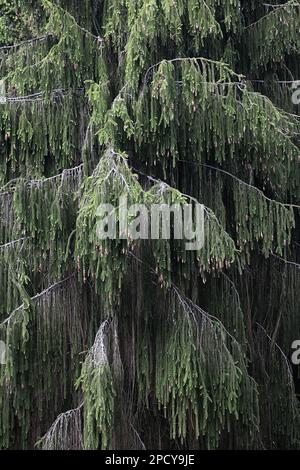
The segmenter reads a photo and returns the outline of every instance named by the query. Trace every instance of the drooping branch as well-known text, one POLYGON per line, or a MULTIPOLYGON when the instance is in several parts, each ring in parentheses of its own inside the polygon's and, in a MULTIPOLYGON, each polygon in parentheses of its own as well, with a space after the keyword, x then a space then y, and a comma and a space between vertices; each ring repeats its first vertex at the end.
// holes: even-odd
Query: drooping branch
MULTIPOLYGON (((78 375, 80 364, 80 353, 84 348, 87 332, 86 315, 74 275, 49 287, 39 294, 28 300, 11 314, 0 326, 0 333, 7 346, 7 362, 0 372, 0 407, 1 417, 0 448, 6 448, 14 443, 18 438, 24 447, 26 441, 34 439, 33 443, 42 435, 41 430, 56 417, 58 413, 65 405, 66 395, 71 386, 78 375), (38 404, 34 411, 30 406, 33 401, 38 404), (17 420, 19 433, 15 434, 15 424, 17 420), (39 402, 40 395, 44 397, 43 401, 39 402), (53 387, 54 380, 59 387, 53 387)), ((72 400, 78 400, 77 394, 71 390, 72 400)))
POLYGON ((260 68, 266 69, 270 63, 283 61, 285 55, 299 49, 299 34, 298 34, 300 15, 300 3, 296 0, 292 0, 280 5, 256 22, 248 26, 244 34, 244 41, 248 44, 249 56, 252 70, 256 70, 260 68))
POLYGON ((53 424, 45 436, 37 443, 37 447, 47 451, 52 450, 66 451, 67 450, 83 450, 84 445, 83 442, 83 430, 82 426, 83 416, 82 416, 84 404, 81 404, 78 408, 62 413, 53 424))

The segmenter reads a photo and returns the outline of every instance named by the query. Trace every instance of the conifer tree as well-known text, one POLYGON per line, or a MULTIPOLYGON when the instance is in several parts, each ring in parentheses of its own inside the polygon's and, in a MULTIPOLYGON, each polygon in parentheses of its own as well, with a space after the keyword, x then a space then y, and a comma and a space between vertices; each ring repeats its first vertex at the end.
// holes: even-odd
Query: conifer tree
POLYGON ((300 1, 274 0, 272 6, 257 0, 21 0, 0 2, 0 273, 0 340, 6 344, 6 365, 0 365, 0 449, 200 449, 296 449, 300 447, 299 381, 290 359, 292 342, 300 338, 299 171, 299 107, 292 102, 292 83, 300 78, 299 61, 300 1), (125 194, 130 204, 202 203, 205 215, 205 242, 200 251, 186 251, 179 240, 100 240, 97 234, 97 209, 101 203, 114 204, 125 194), (18 34, 10 35, 12 22, 18 34))

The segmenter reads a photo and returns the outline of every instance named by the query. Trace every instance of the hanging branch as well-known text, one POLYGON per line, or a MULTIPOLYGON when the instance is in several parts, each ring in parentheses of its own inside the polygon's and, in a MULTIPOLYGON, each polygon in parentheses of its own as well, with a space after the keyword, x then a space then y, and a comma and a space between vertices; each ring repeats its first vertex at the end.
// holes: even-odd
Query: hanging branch
POLYGON ((296 448, 300 446, 299 411, 286 355, 299 326, 299 266, 291 242, 298 237, 299 161, 299 115, 287 102, 287 86, 280 96, 274 88, 288 84, 299 74, 297 58, 300 1, 289 1, 254 23, 268 5, 252 0, 109 0, 92 2, 88 0, 41 0, 46 19, 41 37, 0 50, 0 75, 6 82, 0 84, 0 284, 0 338, 7 346, 6 364, 0 367, 0 448, 31 448, 37 442, 42 449, 176 449, 219 449, 296 448), (117 210, 120 196, 127 196, 128 206, 144 204, 148 212, 153 204, 204 205, 204 244, 202 249, 188 253, 180 240, 134 240, 130 228, 135 228, 132 214, 127 215, 123 238, 100 239, 99 204, 110 204, 118 227, 122 224, 117 210), (252 85, 262 87, 263 94, 252 91, 252 85))
MULTIPOLYGON (((34 297, 30 299, 30 303, 35 302, 44 297, 48 297, 46 296, 62 286, 64 284, 74 277, 74 275, 72 275, 62 281, 60 281, 54 284, 46 289, 41 293, 38 294, 34 297)), ((23 313, 24 308, 29 308, 27 307, 29 306, 24 304, 19 307, 13 312, 11 314, 5 321, 0 324, 0 328, 8 324, 13 320, 16 315, 20 314, 20 312, 23 313)))
POLYGON ((84 401, 77 409, 61 414, 44 437, 36 444, 44 450, 90 450, 97 449, 100 442, 103 449, 110 447, 113 433, 114 406, 117 382, 122 374, 116 324, 116 320, 108 319, 102 323, 96 335, 94 342, 85 359, 80 377, 77 382, 76 387, 82 389, 84 401))
POLYGON ((43 5, 49 14, 46 30, 48 34, 47 37, 58 37, 58 42, 50 47, 46 54, 41 57, 38 56, 37 60, 25 65, 21 62, 20 64, 14 64, 3 79, 10 87, 22 94, 30 94, 35 93, 37 89, 44 89, 47 95, 52 88, 53 90, 55 84, 57 88, 61 86, 66 89, 68 88, 81 87, 85 80, 94 77, 98 77, 97 73, 101 58, 103 45, 101 39, 78 25, 73 16, 64 9, 47 0, 42 0, 43 5), (65 72, 68 63, 68 73, 65 72), (27 87, 30 82, 30 88, 27 87))
MULTIPOLYGON (((169 422, 171 440, 180 439, 184 444, 205 435, 210 449, 217 448, 225 425, 237 430, 245 425, 257 429, 259 419, 256 384, 248 375, 248 365, 241 347, 234 337, 226 330, 220 320, 207 313, 184 295, 173 283, 170 288, 159 298, 159 302, 154 304, 155 312, 155 352, 151 343, 147 348, 143 337, 135 340, 142 343, 139 360, 140 367, 138 375, 140 399, 143 403, 153 399, 158 401, 159 407, 169 422), (148 365, 153 353, 155 358, 154 371, 148 365), (146 371, 150 371, 150 377, 143 377, 146 371), (224 373, 231 385, 222 379, 224 373), (154 379, 155 391, 152 385, 154 379), (231 386, 236 389, 230 391, 231 386)), ((129 253, 132 257, 157 279, 157 272, 136 255, 129 253)), ((157 290, 161 290, 158 282, 155 287, 150 289, 151 295, 157 296, 157 290)), ((243 445, 251 447, 254 443, 250 440, 243 445)), ((144 336, 150 333, 145 330, 144 336)))
POLYGON ((1 216, 4 232, 5 241, 16 236, 24 236, 17 241, 9 242, 0 245, 0 300, 0 319, 10 311, 16 308, 22 301, 28 297, 26 293, 28 289, 37 290, 44 287, 45 283, 51 283, 58 277, 62 277, 70 269, 75 269, 75 263, 70 260, 69 255, 72 248, 70 237, 75 227, 77 206, 76 198, 83 178, 83 164, 75 168, 64 170, 61 174, 42 180, 21 180, 15 184, 14 192, 10 196, 10 206, 2 211, 1 216))
POLYGON ((53 94, 50 100, 44 100, 34 99, 28 102, 19 101, 9 102, 0 107, 0 131, 4 137, 5 144, 1 148, 0 179, 0 184, 20 176, 41 178, 44 173, 46 164, 50 174, 55 174, 63 168, 78 165, 81 159, 81 151, 88 122, 88 116, 85 112, 87 103, 84 95, 79 93, 75 94, 71 91, 60 96, 53 94))
MULTIPOLYGON (((63 170, 63 172, 57 175, 50 177, 42 179, 36 180, 38 179, 32 180, 25 180, 25 183, 30 187, 42 187, 45 183, 45 185, 49 182, 57 180, 59 186, 69 178, 70 186, 69 192, 72 192, 78 190, 82 183, 83 177, 83 164, 81 164, 76 167, 63 170)), ((12 180, 8 183, 11 187, 11 191, 8 193, 1 192, 0 196, 4 196, 8 194, 13 194, 16 190, 17 185, 21 179, 12 180)), ((5 189, 3 188, 0 190, 2 191, 5 189)))
MULTIPOLYGON (((80 365, 80 353, 83 349, 86 338, 86 324, 85 313, 82 308, 81 298, 73 275, 61 281, 56 283, 26 302, 12 313, 0 326, 1 335, 5 334, 4 339, 7 346, 7 363, 0 371, 0 447, 4 448, 14 444, 14 440, 19 440, 23 447, 29 439, 34 445, 46 424, 53 421, 59 410, 65 406, 66 395, 78 374, 80 365), (15 425, 17 421, 19 432, 15 433, 15 425), (37 404, 34 410, 30 406, 33 402, 37 404), (55 381, 59 386, 52 386, 55 381), (27 371, 24 375, 23 366, 27 371), (38 400, 43 395, 43 401, 38 400)), ((70 398, 74 401, 78 399, 76 392, 72 390, 70 398)))
POLYGON ((84 90, 84 88, 78 88, 78 90, 72 90, 56 89, 50 92, 49 93, 47 97, 45 97, 45 93, 41 92, 23 96, 6 96, 5 99, 7 103, 24 103, 37 102, 37 101, 41 102, 45 101, 49 101, 49 97, 53 99, 60 98, 61 98, 70 94, 71 93, 75 94, 76 93, 82 93, 84 90))
POLYGON ((16 44, 6 46, 2 46, 0 47, 0 51, 9 51, 13 50, 14 51, 19 48, 24 46, 25 45, 32 45, 38 42, 43 41, 49 37, 49 34, 26 40, 16 44))
POLYGON ((33 251, 28 238, 23 238, 0 246, 0 321, 5 318, 8 312, 14 310, 24 299, 28 298, 27 289, 29 281, 28 275, 28 260, 31 260, 35 268, 35 263, 33 260, 33 251))
POLYGON ((53 450, 65 451, 68 450, 83 450, 84 445, 83 442, 83 430, 82 425, 83 415, 82 417, 84 403, 82 403, 79 407, 61 414, 53 424, 47 433, 36 445, 39 448, 46 451, 53 450))
POLYGON ((119 52, 126 50, 125 62, 125 82, 130 84, 131 88, 136 90, 149 60, 154 59, 161 43, 171 42, 179 47, 184 43, 184 32, 188 29, 192 44, 196 50, 202 48, 206 39, 212 40, 222 38, 221 22, 225 31, 237 31, 239 27, 239 1, 235 0, 228 2, 221 0, 213 0, 200 2, 196 0, 191 0, 187 2, 177 1, 174 9, 174 3, 169 0, 158 2, 154 0, 143 0, 136 9, 128 3, 121 6, 118 2, 114 2, 114 7, 108 10, 104 19, 106 26, 105 36, 112 41, 115 50, 119 52), (220 20, 216 18, 216 11, 222 16, 220 20))
POLYGON ((113 430, 114 401, 116 394, 112 372, 108 356, 108 336, 111 328, 115 328, 112 324, 110 320, 105 320, 102 324, 96 336, 94 344, 88 354, 82 369, 81 375, 77 383, 77 387, 81 386, 84 399, 84 448, 87 450, 97 449, 101 438, 101 447, 103 450, 110 448, 113 430))
MULTIPOLYGON (((130 238, 130 232, 124 240, 118 237, 114 240, 100 240, 97 235, 97 210, 100 204, 106 204, 119 205, 120 197, 128 196, 128 207, 134 204, 146 204, 146 208, 153 204, 186 204, 188 199, 196 205, 200 205, 196 199, 181 193, 165 183, 150 177, 151 181, 156 183, 150 190, 144 191, 138 182, 136 176, 130 169, 124 156, 109 150, 102 157, 92 177, 86 180, 81 202, 76 231, 77 236, 75 254, 80 263, 83 283, 90 276, 97 281, 97 289, 100 289, 101 297, 108 302, 107 308, 111 308, 111 301, 117 302, 118 297, 117 293, 126 268, 126 261, 123 255, 129 248, 137 243, 130 238), (112 258, 118 265, 118 276, 113 269, 112 258)), ((178 243, 177 257, 182 259, 182 268, 196 262, 202 275, 215 269, 222 269, 234 262, 237 251, 233 241, 215 215, 209 208, 204 207, 205 216, 204 227, 204 246, 193 254, 187 254, 182 241, 178 243), (190 262, 185 264, 187 256, 190 262)), ((153 252, 157 261, 157 267, 162 274, 164 283, 169 283, 171 274, 171 261, 170 240, 159 240, 157 243, 153 242, 153 252)), ((115 213, 117 225, 120 217, 117 211, 115 213)))
POLYGON ((268 65, 271 63, 283 61, 285 55, 299 49, 300 42, 298 33, 300 16, 300 3, 296 0, 291 0, 286 3, 281 5, 254 23, 250 24, 246 29, 244 35, 244 43, 248 43, 249 56, 251 67, 254 70, 261 68, 267 69, 268 65))
POLYGON ((78 208, 79 189, 83 180, 83 166, 82 164, 77 167, 64 170, 61 174, 42 180, 31 180, 21 179, 15 188, 14 194, 13 205, 16 225, 21 228, 22 234, 28 237, 32 238, 36 252, 42 254, 45 259, 46 255, 50 257, 47 270, 49 275, 51 275, 50 280, 63 276, 68 269, 74 269, 74 264, 68 256, 65 262, 66 254, 69 255, 70 243, 70 237, 76 226, 76 220, 78 208))
POLYGON ((28 239, 26 238, 21 238, 21 239, 13 241, 3 245, 0 245, 0 251, 13 248, 16 245, 22 243, 26 240, 28 239))
POLYGON ((300 264, 298 263, 293 262, 286 260, 279 256, 273 253, 272 252, 271 256, 287 264, 288 265, 298 269, 300 269, 300 264))
POLYGON ((256 325, 260 328, 255 337, 256 347, 256 356, 254 364, 254 374, 259 386, 260 399, 261 429, 262 438, 269 448, 277 448, 278 445, 288 449, 298 448, 300 437, 300 418, 298 401, 296 396, 294 383, 290 365, 286 356, 280 347, 268 334, 261 324, 256 325), (270 393, 273 398, 271 408, 270 405, 270 393))
MULTIPOLYGON (((261 244, 263 253, 267 258, 274 249, 278 254, 282 254, 284 249, 288 246, 291 240, 292 231, 295 227, 295 218, 293 209, 298 209, 300 206, 292 204, 284 204, 267 197, 259 188, 247 183, 229 172, 217 167, 202 163, 186 160, 180 160, 181 162, 202 168, 204 171, 203 177, 207 177, 207 172, 212 171, 230 178, 232 182, 232 188, 235 216, 236 234, 238 246, 246 260, 250 262, 250 254, 253 250, 257 241, 261 244)), ((216 179, 214 179, 212 184, 216 184, 216 179)))
POLYGON ((5 192, 0 192, 0 244, 5 244, 14 238, 14 222, 13 199, 13 191, 9 191, 5 192))
POLYGON ((243 164, 251 164, 256 171, 260 173, 264 181, 269 182, 278 193, 282 192, 282 188, 290 184, 295 191, 299 191, 298 181, 299 169, 298 160, 299 150, 293 141, 298 132, 299 122, 279 109, 266 97, 249 90, 245 82, 224 63, 200 58, 179 58, 161 62, 153 67, 157 69, 150 84, 144 85, 136 100, 126 92, 125 86, 107 111, 99 108, 97 102, 103 102, 104 98, 100 89, 94 91, 92 98, 94 123, 100 125, 99 136, 101 145, 123 148, 127 141, 133 141, 137 151, 141 152, 140 158, 150 165, 161 165, 165 173, 170 159, 174 167, 182 154, 188 153, 201 161, 209 154, 211 159, 218 163, 232 160, 238 154, 243 164), (178 80, 182 83, 178 88, 178 80))

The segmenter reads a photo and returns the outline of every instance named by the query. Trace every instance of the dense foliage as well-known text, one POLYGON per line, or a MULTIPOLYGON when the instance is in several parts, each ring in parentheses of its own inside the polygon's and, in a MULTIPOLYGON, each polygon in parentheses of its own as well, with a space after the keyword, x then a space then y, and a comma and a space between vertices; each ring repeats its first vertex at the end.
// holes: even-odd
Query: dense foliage
POLYGON ((1 0, 0 31, 0 339, 7 344, 6 365, 0 367, 0 448, 85 449, 287 449, 300 448, 300 418, 297 394, 298 376, 290 361, 292 341, 300 338, 299 293, 299 203, 300 198, 299 147, 299 106, 292 103, 292 82, 300 78, 299 55, 300 1, 274 1, 271 6, 259 0, 1 0), (101 203, 115 204, 126 194, 130 204, 152 204, 200 202, 205 210, 205 242, 201 250, 187 252, 180 240, 98 240, 96 210, 101 203))

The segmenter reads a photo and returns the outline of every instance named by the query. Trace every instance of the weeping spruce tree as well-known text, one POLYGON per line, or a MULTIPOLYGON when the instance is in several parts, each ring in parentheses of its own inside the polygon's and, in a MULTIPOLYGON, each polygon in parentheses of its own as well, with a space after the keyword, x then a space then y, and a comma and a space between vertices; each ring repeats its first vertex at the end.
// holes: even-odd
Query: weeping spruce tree
POLYGON ((299 109, 292 101, 291 83, 300 78, 299 61, 300 1, 274 0, 272 7, 259 0, 20 0, 1 1, 0 56, 0 340, 6 344, 5 365, 0 365, 0 449, 291 449, 300 447, 300 424, 297 371, 290 362, 292 342, 300 337, 299 256, 299 109), (129 204, 199 201, 205 208, 205 243, 201 250, 188 252, 180 240, 101 240, 96 237, 97 209, 102 202, 116 205, 121 195, 127 195, 129 204), (10 35, 12 22, 18 35, 10 35))

